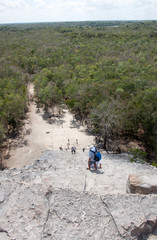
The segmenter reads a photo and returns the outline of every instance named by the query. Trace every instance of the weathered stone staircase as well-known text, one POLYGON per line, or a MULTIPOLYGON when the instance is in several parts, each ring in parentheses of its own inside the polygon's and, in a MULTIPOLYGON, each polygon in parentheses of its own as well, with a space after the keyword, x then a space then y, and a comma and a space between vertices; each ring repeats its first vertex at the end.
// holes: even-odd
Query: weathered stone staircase
MULTIPOLYGON (((46 181, 53 185, 56 188, 66 188, 78 191, 86 191, 91 193, 102 194, 116 194, 114 193, 126 194, 128 176, 132 174, 136 175, 140 174, 150 176, 150 179, 153 175, 157 177, 157 169, 149 165, 137 163, 130 163, 128 154, 122 154, 118 155, 112 154, 107 154, 103 153, 101 163, 102 161, 102 169, 88 171, 87 169, 88 156, 88 152, 83 152, 80 150, 73 154, 69 151, 48 151, 44 153, 39 160, 38 160, 31 166, 25 167, 32 169, 32 167, 35 168, 35 172, 42 173, 41 176, 43 182, 46 177, 46 181), (43 171, 43 169, 47 169, 47 172, 43 171)), ((39 174, 37 174, 39 179, 39 174)))
POLYGON ((149 176, 157 176, 157 169, 148 165, 136 163, 129 163, 127 154, 114 155, 102 153, 102 169, 87 171, 88 153, 80 150, 73 154, 69 151, 46 151, 36 162, 29 166, 26 166, 20 169, 7 169, 0 173, 0 239, 7 240, 25 240, 23 239, 33 240, 46 239, 61 240, 65 239, 70 240, 113 240, 119 240, 123 239, 130 240, 134 239, 141 240, 148 239, 153 240, 157 239, 156 228, 157 230, 157 195, 151 194, 147 195, 137 194, 127 194, 126 189, 127 181, 129 174, 141 174, 149 176))

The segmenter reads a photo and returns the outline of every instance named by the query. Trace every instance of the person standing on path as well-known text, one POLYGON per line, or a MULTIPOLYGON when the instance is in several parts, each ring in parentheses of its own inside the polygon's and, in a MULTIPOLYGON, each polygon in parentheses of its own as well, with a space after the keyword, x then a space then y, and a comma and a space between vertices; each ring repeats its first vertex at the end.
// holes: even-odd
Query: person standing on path
POLYGON ((74 145, 71 149, 71 153, 73 154, 74 153, 75 155, 76 151, 76 147, 74 145))
POLYGON ((92 163, 97 171, 97 165, 95 160, 94 159, 95 155, 97 151, 96 147, 92 145, 89 150, 89 155, 88 166, 87 170, 90 170, 91 164, 92 166, 92 163))
POLYGON ((70 146, 70 139, 68 139, 67 148, 68 150, 70 146))

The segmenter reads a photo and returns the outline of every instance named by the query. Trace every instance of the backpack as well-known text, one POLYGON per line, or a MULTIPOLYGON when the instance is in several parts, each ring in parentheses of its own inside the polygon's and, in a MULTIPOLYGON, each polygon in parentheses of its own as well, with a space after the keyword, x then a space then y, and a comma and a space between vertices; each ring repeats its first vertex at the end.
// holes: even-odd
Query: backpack
POLYGON ((93 154, 94 152, 94 158, 97 153, 97 148, 94 146, 90 148, 90 150, 93 154))
POLYGON ((96 161, 100 161, 101 159, 101 153, 96 150, 98 149, 94 146, 89 150, 94 153, 94 160, 96 161))
POLYGON ((95 161, 100 161, 101 159, 101 153, 99 152, 97 152, 94 158, 95 161))

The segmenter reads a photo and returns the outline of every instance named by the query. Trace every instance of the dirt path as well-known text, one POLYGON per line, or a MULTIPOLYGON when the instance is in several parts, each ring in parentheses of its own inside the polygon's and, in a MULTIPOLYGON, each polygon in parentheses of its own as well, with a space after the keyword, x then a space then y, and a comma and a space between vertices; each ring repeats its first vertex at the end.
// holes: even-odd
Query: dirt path
MULTIPOLYGON (((94 142, 94 137, 86 134, 86 129, 83 127, 78 125, 76 121, 74 120, 72 115, 67 108, 63 109, 63 113, 57 117, 54 117, 50 119, 45 116, 42 110, 38 111, 36 104, 32 101, 30 101, 30 109, 27 121, 26 120, 25 128, 22 133, 22 138, 16 144, 17 146, 11 149, 10 153, 10 157, 7 161, 6 166, 13 168, 18 168, 22 166, 27 165, 33 162, 40 157, 42 153, 46 150, 58 150, 61 146, 64 150, 68 148, 68 142, 70 147, 75 145, 77 149, 82 149, 84 146, 86 149, 89 144, 94 142)), ((34 92, 32 83, 29 87, 29 95, 30 99, 32 99, 34 92)))

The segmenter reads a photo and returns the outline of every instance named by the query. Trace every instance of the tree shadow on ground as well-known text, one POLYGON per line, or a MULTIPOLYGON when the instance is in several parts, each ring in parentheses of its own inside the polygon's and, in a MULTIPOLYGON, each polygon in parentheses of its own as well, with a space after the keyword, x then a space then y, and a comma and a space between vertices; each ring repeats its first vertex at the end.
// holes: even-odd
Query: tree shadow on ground
POLYGON ((80 129, 81 126, 79 122, 74 118, 71 122, 70 124, 70 128, 75 128, 80 129))
POLYGON ((83 126, 83 121, 81 117, 81 116, 78 115, 80 114, 73 114, 73 120, 71 122, 71 128, 75 128, 80 129, 81 126, 83 126))
POLYGON ((73 120, 71 122, 71 128, 75 128, 80 129, 82 127, 84 127, 84 129, 79 131, 84 132, 88 135, 91 136, 95 135, 94 134, 93 131, 87 126, 89 125, 85 123, 87 122, 81 118, 78 114, 74 114, 76 115, 73 115, 73 120))
POLYGON ((48 123, 50 124, 54 124, 58 126, 64 126, 62 125, 66 122, 62 119, 64 119, 65 112, 63 111, 62 110, 62 114, 59 115, 58 113, 57 115, 47 112, 49 111, 45 111, 42 116, 43 120, 44 120, 48 123))
POLYGON ((26 135, 30 135, 32 131, 32 129, 30 128, 28 129, 26 129, 26 135))
POLYGON ((66 122, 62 119, 58 118, 52 118, 54 119, 49 119, 47 122, 50 124, 54 124, 58 126, 61 126, 66 122))
POLYGON ((24 140, 23 145, 28 146, 29 146, 29 144, 27 140, 24 140))

